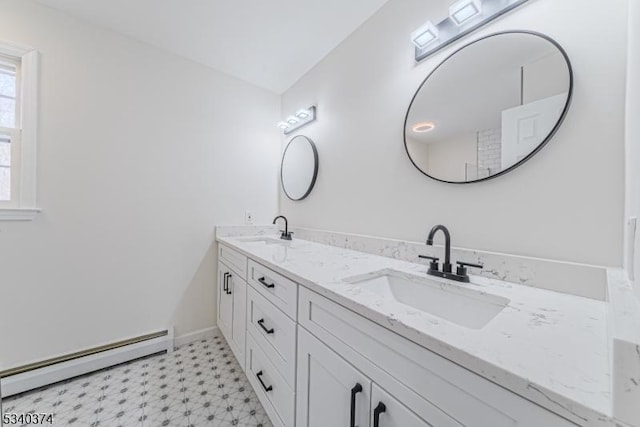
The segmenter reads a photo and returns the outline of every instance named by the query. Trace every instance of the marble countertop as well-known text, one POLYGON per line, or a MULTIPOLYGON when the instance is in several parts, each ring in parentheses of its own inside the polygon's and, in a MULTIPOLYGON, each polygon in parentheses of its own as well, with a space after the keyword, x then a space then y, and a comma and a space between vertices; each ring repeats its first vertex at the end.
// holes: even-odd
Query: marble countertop
POLYGON ((472 275, 472 284, 461 284, 441 279, 448 286, 462 286, 509 299, 508 305, 482 329, 470 329, 382 297, 357 284, 351 283, 355 277, 370 275, 385 269, 426 277, 427 266, 294 238, 291 242, 266 243, 246 241, 247 237, 218 237, 217 240, 234 248, 260 263, 294 280, 302 285, 440 355, 532 401, 581 425, 594 426, 625 425, 612 419, 612 399, 610 345, 607 328, 607 302, 472 275))

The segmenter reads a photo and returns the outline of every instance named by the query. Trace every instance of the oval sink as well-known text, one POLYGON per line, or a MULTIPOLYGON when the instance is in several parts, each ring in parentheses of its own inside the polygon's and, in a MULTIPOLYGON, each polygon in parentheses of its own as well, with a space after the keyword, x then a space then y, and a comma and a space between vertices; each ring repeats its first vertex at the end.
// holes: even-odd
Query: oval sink
POLYGON ((459 285, 443 281, 432 280, 428 278, 387 271, 376 274, 372 277, 349 282, 361 286, 366 290, 374 293, 382 297, 391 299, 399 303, 430 314, 467 328, 480 329, 484 326, 507 306, 510 300, 506 298, 485 293, 459 285))

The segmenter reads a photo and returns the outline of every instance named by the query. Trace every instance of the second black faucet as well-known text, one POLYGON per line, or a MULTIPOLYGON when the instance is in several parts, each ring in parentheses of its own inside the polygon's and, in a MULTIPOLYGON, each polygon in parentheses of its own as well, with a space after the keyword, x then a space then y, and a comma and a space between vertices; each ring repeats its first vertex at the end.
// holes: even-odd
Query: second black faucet
POLYGON ((293 232, 289 232, 288 229, 288 221, 286 217, 281 215, 279 216, 278 216, 273 220, 273 224, 277 224, 276 223, 278 219, 283 219, 285 223, 285 228, 284 230, 280 230, 281 232, 281 239, 286 240, 292 240, 292 236, 293 232))

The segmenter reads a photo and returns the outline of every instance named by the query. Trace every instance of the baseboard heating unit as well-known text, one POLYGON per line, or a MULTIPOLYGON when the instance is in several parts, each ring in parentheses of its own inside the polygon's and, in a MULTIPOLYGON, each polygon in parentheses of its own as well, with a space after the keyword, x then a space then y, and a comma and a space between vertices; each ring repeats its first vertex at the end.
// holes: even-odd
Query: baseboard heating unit
POLYGON ((0 372, 0 381, 3 398, 10 396, 106 368, 153 354, 173 351, 174 343, 173 329, 169 329, 101 346, 6 370, 0 372))

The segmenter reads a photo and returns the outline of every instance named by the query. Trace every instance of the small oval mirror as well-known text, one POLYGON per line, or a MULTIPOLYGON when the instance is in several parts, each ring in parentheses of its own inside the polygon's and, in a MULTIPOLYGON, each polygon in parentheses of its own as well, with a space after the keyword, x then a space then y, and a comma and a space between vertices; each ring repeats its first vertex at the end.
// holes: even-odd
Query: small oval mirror
POLYGON ((308 196, 314 187, 318 171, 318 157, 317 150, 314 143, 308 138, 302 135, 298 135, 291 139, 284 151, 282 158, 281 173, 281 179, 283 191, 289 199, 296 201, 302 200, 308 196))
POLYGON ((561 124, 567 112, 571 100, 573 79, 571 65, 565 52, 555 41, 541 34, 524 31, 510 31, 487 36, 459 49, 441 63, 423 82, 414 97, 407 113, 404 130, 405 148, 414 166, 427 176, 440 181, 452 183, 465 183, 481 181, 501 175, 526 162, 550 140, 561 124))

